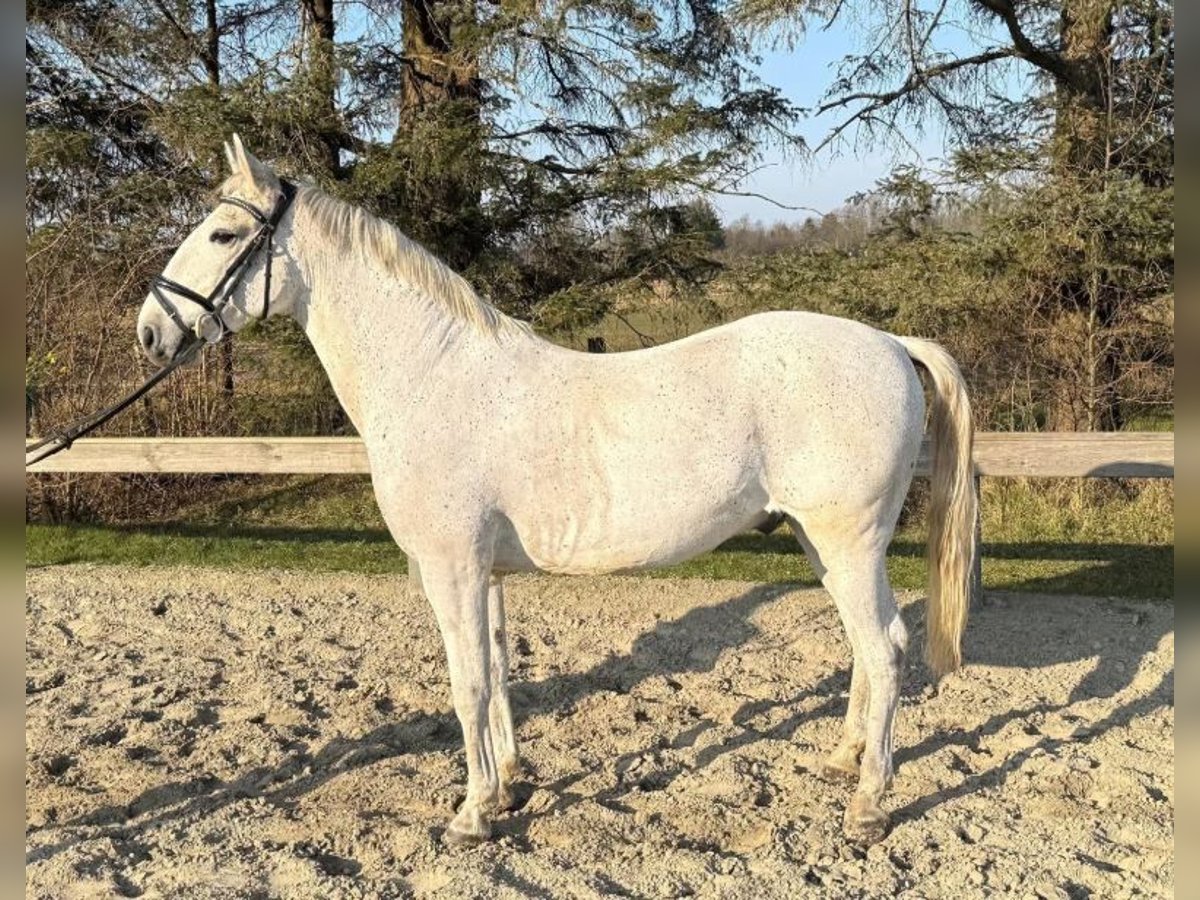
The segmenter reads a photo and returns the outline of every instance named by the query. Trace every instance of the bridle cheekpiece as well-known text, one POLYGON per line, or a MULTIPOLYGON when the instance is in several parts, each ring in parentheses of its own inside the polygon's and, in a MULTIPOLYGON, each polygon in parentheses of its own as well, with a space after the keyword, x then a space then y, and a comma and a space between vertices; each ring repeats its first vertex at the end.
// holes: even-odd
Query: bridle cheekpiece
POLYGON ((263 305, 260 319, 266 319, 269 312, 274 232, 296 196, 296 185, 284 179, 280 179, 281 194, 269 216, 252 204, 237 197, 221 196, 218 202, 232 205, 247 211, 260 225, 253 237, 232 262, 208 296, 203 295, 160 274, 151 280, 151 293, 174 324, 185 334, 195 338, 181 345, 181 349, 197 340, 214 344, 220 342, 229 330, 221 315, 259 250, 266 247, 263 305), (191 328, 187 325, 174 302, 168 296, 168 292, 198 305, 204 310, 191 328))

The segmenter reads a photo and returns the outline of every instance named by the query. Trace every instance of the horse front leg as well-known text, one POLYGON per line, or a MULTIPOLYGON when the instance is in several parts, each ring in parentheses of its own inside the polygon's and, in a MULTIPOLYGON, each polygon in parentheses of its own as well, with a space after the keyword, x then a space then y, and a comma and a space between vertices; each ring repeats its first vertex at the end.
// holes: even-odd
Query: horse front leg
POLYGON ((498 767, 499 784, 497 802, 500 809, 511 809, 514 803, 513 786, 521 773, 516 745, 514 725, 510 702, 508 649, 503 581, 500 576, 492 576, 489 583, 488 600, 491 676, 491 696, 489 712, 490 731, 498 767))
POLYGON ((420 571, 424 590, 435 612, 445 645, 455 711, 462 727, 466 755, 468 778, 466 798, 446 829, 443 840, 452 845, 475 845, 491 836, 490 817, 498 802, 499 778, 489 719, 491 696, 491 666, 488 621, 488 568, 473 560, 468 562, 421 558, 420 571))

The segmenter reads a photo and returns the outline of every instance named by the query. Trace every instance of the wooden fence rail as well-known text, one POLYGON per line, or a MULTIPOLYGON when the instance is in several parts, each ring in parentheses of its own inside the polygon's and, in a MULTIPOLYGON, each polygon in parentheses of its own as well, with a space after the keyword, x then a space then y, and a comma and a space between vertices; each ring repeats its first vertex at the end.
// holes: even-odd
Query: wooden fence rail
MULTIPOLYGON (((187 473, 240 474, 364 474, 370 472, 367 455, 360 439, 329 437, 247 437, 243 438, 95 438, 78 440, 72 447, 30 468, 30 472, 187 473)), ((978 475, 1005 477, 1133 477, 1174 478, 1174 434, 1169 432, 1071 433, 1025 433, 987 432, 977 434, 974 455, 978 475)), ((928 475, 928 447, 923 448, 916 474, 928 475)))
MULTIPOLYGON (((369 460, 360 438, 313 437, 211 438, 98 438, 78 440, 72 447, 30 468, 32 472, 271 474, 368 474, 369 460)), ((1174 433, 1016 433, 994 432, 976 434, 974 457, 977 476, 1006 477, 1130 477, 1174 478, 1174 433)), ((977 542, 972 575, 973 602, 982 596, 981 540, 977 542)), ((925 443, 917 465, 917 475, 929 475, 929 446, 925 443)))

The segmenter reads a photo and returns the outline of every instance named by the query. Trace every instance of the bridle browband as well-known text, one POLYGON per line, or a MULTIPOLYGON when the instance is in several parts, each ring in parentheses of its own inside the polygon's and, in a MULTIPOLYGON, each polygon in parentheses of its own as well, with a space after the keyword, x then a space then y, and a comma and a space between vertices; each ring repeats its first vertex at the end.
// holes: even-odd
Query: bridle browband
POLYGON ((258 231, 232 262, 208 296, 202 295, 186 286, 160 275, 152 278, 150 290, 167 315, 183 334, 183 340, 170 361, 130 394, 111 406, 68 423, 46 437, 26 446, 26 468, 69 447, 75 440, 99 427, 142 397, 175 370, 195 357, 204 346, 220 342, 230 332, 221 315, 258 251, 266 246, 263 304, 260 319, 266 319, 269 312, 274 232, 294 200, 298 189, 293 183, 280 178, 281 194, 269 216, 249 202, 230 196, 221 196, 218 202, 237 206, 252 215, 259 224, 258 231), (167 293, 174 294, 198 305, 205 310, 190 329, 167 293), (30 460, 29 453, 43 450, 30 460))
MULTIPOLYGON (((260 225, 252 239, 235 258, 211 292, 205 296, 160 274, 151 280, 151 292, 169 318, 183 333, 209 343, 218 343, 229 331, 221 316, 235 289, 259 250, 265 246, 266 250, 263 303, 260 319, 266 319, 269 313, 274 231, 289 208, 296 194, 295 184, 280 178, 281 194, 270 214, 266 214, 249 202, 233 196, 221 196, 217 202, 233 205, 249 213, 260 225), (204 311, 192 327, 188 327, 175 304, 167 296, 168 292, 199 305, 204 311), (216 326, 214 331, 208 332, 209 325, 216 326)), ((179 351, 184 350, 187 344, 181 344, 179 351)))

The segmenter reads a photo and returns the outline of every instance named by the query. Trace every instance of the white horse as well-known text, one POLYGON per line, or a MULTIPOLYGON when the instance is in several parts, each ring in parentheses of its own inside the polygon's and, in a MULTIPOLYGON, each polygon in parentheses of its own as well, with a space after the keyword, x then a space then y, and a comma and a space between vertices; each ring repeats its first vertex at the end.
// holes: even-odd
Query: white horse
MULTIPOLYGON (((860 843, 882 838, 889 822, 879 803, 892 778, 892 734, 907 636, 885 570, 885 554, 917 461, 926 409, 915 360, 931 375, 933 456, 927 658, 939 675, 959 667, 976 515, 971 458, 972 424, 962 377, 951 356, 932 342, 890 335, 852 321, 795 311, 754 315, 658 348, 594 356, 551 345, 480 298, 465 281, 392 226, 306 185, 283 205, 283 183, 235 138, 225 149, 234 173, 223 189, 236 200, 218 206, 178 248, 163 276, 206 296, 254 239, 270 210, 282 211, 266 254, 252 255, 217 316, 231 333, 267 311, 295 319, 313 343, 340 401, 366 444, 378 506, 433 608, 445 643, 454 704, 463 732, 468 770, 468 794, 444 834, 451 844, 488 839, 492 815, 510 805, 519 766, 510 706, 502 575, 509 572, 608 573, 671 565, 703 552, 777 514, 786 517, 836 604, 854 652, 850 699, 841 741, 826 763, 828 773, 859 779, 844 819, 845 834, 860 843)), ((212 333, 200 304, 181 298, 173 316, 151 295, 137 323, 145 354, 162 365, 187 339, 178 322, 212 333)))

